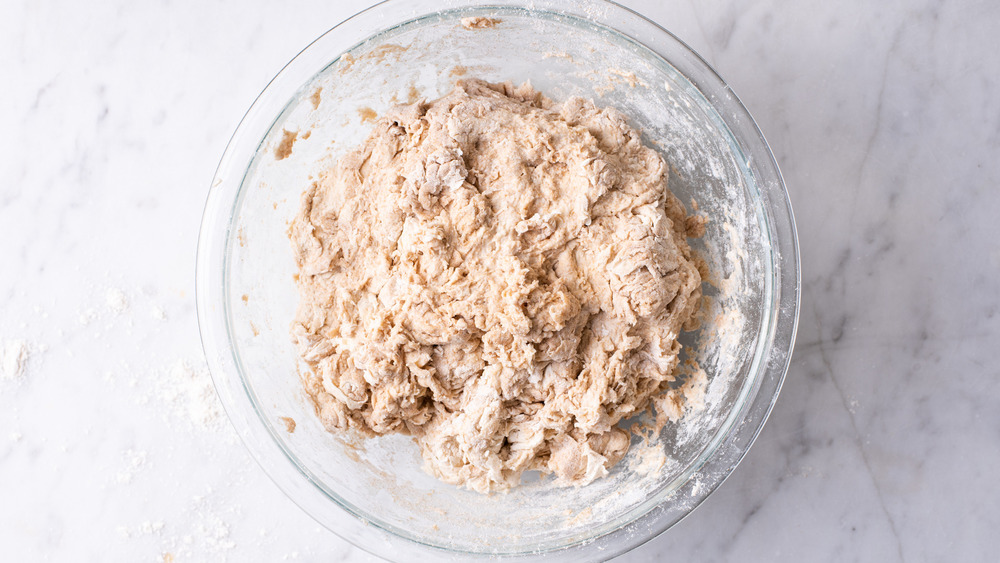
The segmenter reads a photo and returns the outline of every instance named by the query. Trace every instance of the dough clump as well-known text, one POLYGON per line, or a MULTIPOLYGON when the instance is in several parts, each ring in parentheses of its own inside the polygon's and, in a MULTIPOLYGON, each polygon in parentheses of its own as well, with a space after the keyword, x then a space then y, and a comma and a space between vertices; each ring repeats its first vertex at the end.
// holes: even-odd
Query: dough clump
POLYGON ((683 411, 682 396, 670 389, 678 364, 680 330, 693 328, 701 299, 701 279, 685 237, 700 225, 668 190, 663 157, 645 145, 620 112, 575 97, 557 105, 529 85, 494 84, 472 79, 462 81, 443 99, 399 106, 377 121, 367 141, 341 158, 303 193, 301 209, 289 229, 298 269, 299 307, 291 330, 302 359, 311 367, 303 382, 325 427, 332 432, 352 428, 373 436, 397 432, 412 435, 422 451, 426 470, 446 482, 485 492, 510 489, 528 469, 554 474, 561 483, 582 485, 602 476, 627 452, 631 436, 616 424, 653 406, 673 419, 683 411))

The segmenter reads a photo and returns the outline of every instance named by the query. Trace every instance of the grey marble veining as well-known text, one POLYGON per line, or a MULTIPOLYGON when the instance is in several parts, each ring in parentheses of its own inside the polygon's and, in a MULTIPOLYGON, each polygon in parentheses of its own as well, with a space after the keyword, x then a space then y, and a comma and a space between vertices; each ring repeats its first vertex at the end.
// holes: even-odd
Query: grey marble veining
MULTIPOLYGON (((784 389, 771 418, 741 466, 701 507, 670 531, 622 557, 620 561, 980 561, 992 558, 1000 506, 992 469, 1000 464, 1000 369, 993 357, 1000 341, 1000 89, 1000 5, 988 2, 804 3, 774 2, 632 2, 625 2, 691 44, 724 76, 757 120, 780 164, 795 208, 801 247, 803 288, 798 342, 784 389)), ((346 561, 375 560, 318 526, 270 483, 219 418, 207 429, 192 414, 201 406, 205 382, 193 300, 194 248, 208 183, 227 140, 246 108, 275 72, 306 43, 368 2, 243 3, 15 2, 7 3, 0 25, 0 73, 8 79, 0 95, 0 344, 23 340, 31 352, 21 378, 0 378, 0 543, 12 560, 161 561, 167 552, 181 560, 346 561)))

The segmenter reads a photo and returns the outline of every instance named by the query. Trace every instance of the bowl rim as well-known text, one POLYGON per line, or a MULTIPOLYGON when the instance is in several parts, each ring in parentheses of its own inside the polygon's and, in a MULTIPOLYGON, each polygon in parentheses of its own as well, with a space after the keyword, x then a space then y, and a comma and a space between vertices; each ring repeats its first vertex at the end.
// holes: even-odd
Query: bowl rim
POLYGON ((773 408, 788 369, 798 323, 801 281, 799 249, 792 208, 778 165, 754 119, 726 82, 690 47, 667 30, 633 10, 608 0, 584 0, 570 4, 554 0, 498 0, 474 5, 464 0, 384 0, 341 22, 310 43, 280 70, 253 102, 227 144, 207 196, 198 239, 195 294, 202 345, 219 397, 242 442, 262 469, 288 497, 321 524, 359 548, 389 559, 407 550, 407 560, 436 560, 444 556, 460 559, 478 559, 497 555, 520 560, 544 556, 549 560, 579 561, 593 557, 611 558, 651 540, 686 517, 726 480, 749 450, 773 408), (747 400, 728 417, 743 420, 740 433, 719 432, 721 440, 696 472, 701 476, 697 484, 692 477, 657 506, 611 532, 556 549, 527 553, 456 552, 396 535, 370 523, 341 504, 335 505, 343 514, 334 514, 335 526, 317 516, 314 484, 289 457, 256 409, 245 407, 251 393, 231 352, 226 276, 232 212, 254 157, 283 108, 308 81, 317 70, 307 55, 321 48, 327 53, 337 53, 330 61, 388 28, 429 14, 464 11, 470 15, 514 7, 577 17, 611 30, 646 47, 680 72, 711 104, 745 156, 765 212, 766 237, 771 242, 771 278, 767 281, 773 297, 755 350, 758 376, 747 400), (323 44, 344 30, 358 41, 336 52, 323 44), (683 494, 693 499, 680 510, 665 501, 683 494), (666 59, 664 44, 680 50, 684 57, 666 59))

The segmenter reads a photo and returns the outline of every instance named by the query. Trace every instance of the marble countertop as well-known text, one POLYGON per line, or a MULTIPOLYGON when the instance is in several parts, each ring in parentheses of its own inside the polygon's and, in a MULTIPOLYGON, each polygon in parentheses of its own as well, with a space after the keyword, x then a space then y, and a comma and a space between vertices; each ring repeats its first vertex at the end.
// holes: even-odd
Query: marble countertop
MULTIPOLYGON (((782 395, 758 441, 734 474, 689 518, 620 561, 972 561, 994 559, 1000 507, 994 471, 1000 463, 1000 364, 990 358, 1000 342, 1000 147, 1000 3, 971 1, 853 2, 625 2, 686 40, 726 78, 759 122, 783 171, 796 213, 801 248, 803 288, 799 337, 782 395)), ((6 3, 0 25, 0 181, 0 477, 0 545, 10 561, 170 561, 334 561, 376 560, 319 526, 286 498, 251 460, 220 413, 201 351, 194 302, 194 259, 198 227, 209 182, 231 132, 260 89, 300 48, 368 2, 170 2, 16 0, 6 3)))

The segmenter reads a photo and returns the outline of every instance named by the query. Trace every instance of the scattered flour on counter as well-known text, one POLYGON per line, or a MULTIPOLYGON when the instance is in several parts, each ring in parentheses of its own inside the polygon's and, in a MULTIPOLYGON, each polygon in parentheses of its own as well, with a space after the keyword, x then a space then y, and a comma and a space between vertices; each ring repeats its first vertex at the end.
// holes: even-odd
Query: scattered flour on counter
POLYGON ((31 352, 29 344, 24 339, 13 339, 5 342, 0 350, 0 377, 4 380, 18 380, 25 376, 31 352))
POLYGON ((185 511, 184 518, 175 523, 146 522, 135 528, 119 525, 119 530, 126 538, 154 535, 160 537, 160 553, 163 561, 200 561, 223 562, 227 560, 227 556, 238 544, 232 539, 231 526, 225 517, 232 515, 239 515, 240 510, 232 506, 219 510, 214 505, 211 488, 208 495, 195 495, 185 511))
POLYGON ((219 430, 225 425, 221 406, 207 368, 201 367, 194 369, 185 360, 177 360, 163 374, 159 374, 156 393, 159 399, 171 407, 175 415, 189 422, 192 427, 205 430, 219 430))
POLYGON ((230 538, 230 525, 220 517, 214 513, 204 517, 202 522, 198 525, 197 530, 209 552, 219 554, 234 549, 237 545, 230 538))
POLYGON ((133 528, 123 525, 117 526, 117 531, 122 538, 129 538, 143 536, 160 536, 166 525, 161 521, 150 521, 146 520, 133 528))
POLYGON ((148 534, 159 534, 163 529, 165 525, 163 522, 159 521, 155 522, 146 521, 141 524, 139 528, 143 533, 148 534))
POLYGON ((175 541, 171 551, 177 556, 188 560, 196 555, 204 556, 209 560, 217 561, 224 560, 225 554, 235 548, 236 544, 231 538, 231 529, 229 524, 215 511, 204 507, 204 497, 195 497, 196 505, 194 514, 195 522, 189 532, 180 536, 179 541, 175 541))
MULTIPOLYGON (((109 499, 120 504, 124 518, 105 529, 102 535, 123 543, 117 548, 131 554, 126 560, 161 562, 223 562, 236 554, 235 530, 239 528, 241 508, 233 502, 252 468, 240 459, 245 455, 224 413, 203 357, 191 347, 184 352, 170 342, 161 343, 158 336, 183 320, 184 315, 168 319, 168 311, 173 311, 172 302, 158 297, 157 289, 141 289, 122 280, 89 283, 87 300, 71 313, 69 325, 52 327, 59 338, 74 333, 84 334, 94 350, 101 350, 107 357, 94 367, 93 382, 103 381, 108 387, 103 390, 135 415, 127 436, 136 435, 105 458, 100 468, 109 499), (191 495, 204 475, 192 480, 188 477, 203 470, 202 464, 230 468, 216 476, 208 476, 222 491, 191 495), (112 353, 121 346, 142 350, 151 343, 164 344, 133 358, 112 353), (176 502, 151 503, 148 494, 165 489, 176 502)), ((35 373, 47 348, 42 343, 0 339, 0 383, 23 378, 29 368, 35 373)), ((35 442, 36 436, 24 437, 9 427, 0 437, 3 447, 22 447, 35 442)), ((71 450, 68 443, 51 445, 64 453, 71 450)), ((57 351, 72 357, 72 347, 57 351)), ((91 435, 91 428, 84 428, 84 435, 91 435)))
POLYGON ((114 370, 106 370, 102 377, 103 382, 112 386, 121 386, 128 390, 133 403, 139 406, 153 405, 166 423, 193 432, 220 433, 227 443, 237 444, 238 440, 224 412, 207 367, 203 361, 181 359, 157 366, 134 366, 124 361, 114 370))
POLYGON ((87 326, 97 318, 97 312, 93 308, 89 308, 79 312, 78 317, 78 323, 82 326, 87 326))
POLYGON ((115 479, 118 484, 127 484, 131 483, 136 474, 140 472, 147 464, 147 452, 130 449, 123 452, 124 464, 123 469, 118 472, 115 479))
POLYGON ((121 289, 115 288, 109 288, 106 292, 106 303, 108 307, 114 314, 119 315, 127 311, 129 307, 129 301, 127 296, 121 289))

